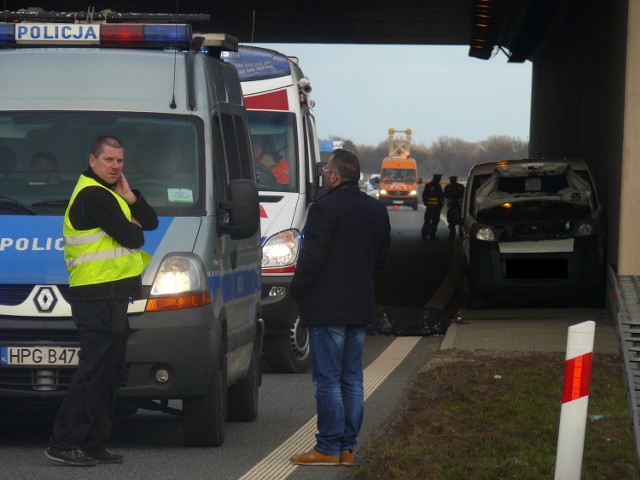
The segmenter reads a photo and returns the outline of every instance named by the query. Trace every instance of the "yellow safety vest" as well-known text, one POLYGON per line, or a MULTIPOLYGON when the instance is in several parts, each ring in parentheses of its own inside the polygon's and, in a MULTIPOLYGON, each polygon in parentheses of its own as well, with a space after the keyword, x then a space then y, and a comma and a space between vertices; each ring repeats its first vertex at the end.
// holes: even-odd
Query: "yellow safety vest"
POLYGON ((114 196, 127 219, 131 221, 131 211, 128 204, 119 195, 87 176, 81 175, 71 197, 65 214, 63 231, 64 237, 64 258, 69 274, 69 283, 70 287, 110 282, 140 275, 151 259, 150 255, 138 249, 130 249, 122 246, 101 228, 86 230, 76 230, 72 225, 69 218, 69 211, 76 197, 81 190, 90 186, 97 186, 105 189, 114 196))

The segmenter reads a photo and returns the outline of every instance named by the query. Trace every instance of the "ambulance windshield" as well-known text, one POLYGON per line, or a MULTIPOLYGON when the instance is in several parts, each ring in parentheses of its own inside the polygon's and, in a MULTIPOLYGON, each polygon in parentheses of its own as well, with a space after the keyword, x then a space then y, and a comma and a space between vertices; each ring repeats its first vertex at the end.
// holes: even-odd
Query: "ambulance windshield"
MULTIPOLYGON (((160 215, 189 215, 203 210, 201 189, 202 128, 199 121, 183 116, 93 112, 2 112, 0 116, 0 195, 38 215, 58 215, 63 213, 79 175, 87 168, 90 150, 95 139, 103 135, 111 135, 120 139, 124 146, 125 157, 124 172, 132 188, 139 190, 160 215)), ((16 208, 1 207, 0 214, 25 214, 16 208)))
POLYGON ((286 112, 248 111, 251 134, 252 146, 257 176, 257 183, 259 191, 298 192, 297 174, 299 165, 297 155, 295 117, 293 113, 286 112))

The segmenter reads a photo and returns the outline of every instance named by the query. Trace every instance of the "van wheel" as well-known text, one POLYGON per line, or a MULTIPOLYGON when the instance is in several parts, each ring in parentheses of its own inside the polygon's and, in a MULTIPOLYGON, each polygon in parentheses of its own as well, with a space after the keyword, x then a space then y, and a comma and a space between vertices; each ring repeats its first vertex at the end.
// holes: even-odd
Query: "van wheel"
POLYGON ((229 389, 228 396, 228 417, 230 421, 250 422, 255 420, 258 416, 259 388, 261 381, 261 371, 260 360, 254 348, 249 369, 245 377, 229 389))
POLYGON ((310 356, 308 330, 304 327, 299 327, 299 316, 288 333, 267 336, 264 340, 264 346, 265 356, 270 369, 277 373, 302 373, 308 371, 310 364, 310 356))
POLYGON ((419 210, 418 209, 418 204, 417 202, 413 204, 412 205, 412 209, 415 211, 419 210))
POLYGON ((222 445, 224 441, 226 416, 227 412, 226 356, 221 356, 212 373, 207 391, 203 396, 192 398, 183 399, 183 432, 186 445, 196 447, 217 447, 222 445))

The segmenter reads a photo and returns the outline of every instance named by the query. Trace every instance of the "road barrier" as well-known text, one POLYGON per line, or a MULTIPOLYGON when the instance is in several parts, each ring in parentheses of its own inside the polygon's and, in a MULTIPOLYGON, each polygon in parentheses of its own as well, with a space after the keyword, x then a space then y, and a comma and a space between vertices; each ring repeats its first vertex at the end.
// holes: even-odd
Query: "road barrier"
POLYGON ((556 458, 555 480, 580 480, 586 424, 595 328, 595 321, 587 321, 582 323, 569 327, 568 332, 565 367, 565 374, 556 458))
POLYGON ((633 429, 633 435, 636 454, 636 470, 640 473, 640 425, 639 418, 640 394, 640 276, 619 276, 609 267, 608 278, 608 305, 611 316, 615 318, 616 330, 624 365, 624 376, 627 389, 627 396, 633 429))

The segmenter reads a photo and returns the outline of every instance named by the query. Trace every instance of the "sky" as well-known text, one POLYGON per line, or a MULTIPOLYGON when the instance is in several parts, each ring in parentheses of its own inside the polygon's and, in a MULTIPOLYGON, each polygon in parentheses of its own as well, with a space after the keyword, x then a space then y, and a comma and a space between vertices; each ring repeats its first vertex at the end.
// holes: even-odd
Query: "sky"
POLYGON ((389 127, 397 130, 412 129, 412 143, 428 146, 439 137, 446 136, 476 142, 493 135, 506 135, 528 141, 529 129, 531 82, 531 62, 508 64, 506 55, 499 53, 489 61, 468 57, 468 46, 430 46, 279 44, 256 43, 257 46, 273 49, 290 56, 296 56, 304 73, 310 80, 312 89, 311 97, 315 102, 314 113, 321 141, 334 135, 359 145, 376 145, 387 140, 389 127))

